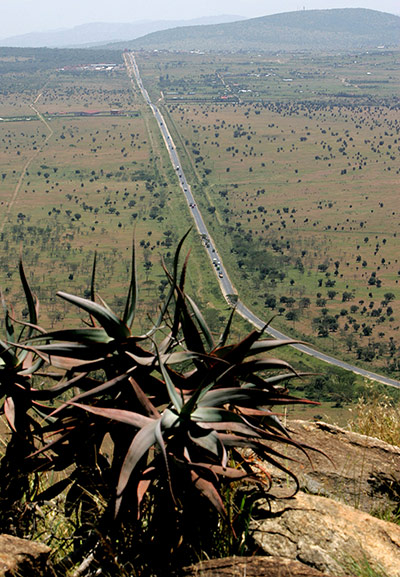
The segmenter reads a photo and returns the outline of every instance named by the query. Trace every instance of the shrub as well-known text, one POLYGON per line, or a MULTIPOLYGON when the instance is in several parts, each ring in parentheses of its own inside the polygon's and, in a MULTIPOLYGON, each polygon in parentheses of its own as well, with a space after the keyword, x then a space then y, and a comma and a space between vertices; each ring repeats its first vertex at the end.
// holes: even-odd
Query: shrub
MULTIPOLYGON (((289 380, 300 376, 288 363, 264 355, 289 342, 264 338, 264 331, 254 330, 238 343, 229 341, 235 309, 233 308, 219 338, 215 338, 196 304, 184 291, 187 262, 179 264, 183 238, 178 245, 171 272, 164 267, 169 291, 162 303, 159 317, 146 334, 134 335, 132 331, 137 299, 134 250, 132 260, 132 273, 123 315, 119 318, 95 292, 96 259, 94 263, 89 298, 83 298, 61 291, 58 296, 77 307, 86 317, 84 327, 47 331, 37 326, 36 303, 20 266, 20 270, 31 321, 21 325, 27 332, 25 340, 15 339, 10 316, 6 311, 7 342, 0 342, 0 389, 5 399, 3 410, 11 429, 9 448, 15 443, 24 447, 19 461, 23 463, 23 477, 32 487, 22 486, 13 503, 8 502, 2 520, 3 529, 13 506, 35 511, 38 505, 58 500, 64 504, 64 515, 76 528, 68 541, 70 546, 59 567, 60 572, 85 559, 114 572, 117 564, 144 575, 165 574, 169 567, 188 562, 205 551, 209 554, 220 546, 214 535, 232 531, 234 523, 246 518, 227 497, 227 487, 245 481, 267 491, 271 488, 272 478, 253 465, 255 457, 278 467, 294 479, 297 491, 297 479, 286 466, 285 445, 293 445, 306 455, 308 448, 292 440, 274 411, 273 406, 307 402, 290 395, 285 385, 289 380), (281 444, 282 452, 271 448, 277 442, 281 444), (43 480, 32 485, 31 478, 43 480)), ((1 463, 1 488, 11 484, 22 472, 9 469, 10 454, 8 449, 1 463)))

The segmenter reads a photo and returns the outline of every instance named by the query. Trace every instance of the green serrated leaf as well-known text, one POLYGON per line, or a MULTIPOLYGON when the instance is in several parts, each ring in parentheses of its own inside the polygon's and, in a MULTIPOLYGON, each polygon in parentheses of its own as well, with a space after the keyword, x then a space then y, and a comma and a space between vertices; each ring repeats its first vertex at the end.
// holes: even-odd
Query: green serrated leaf
POLYGON ((16 352, 15 348, 13 347, 12 343, 8 344, 0 340, 0 358, 4 363, 4 367, 8 369, 11 368, 17 369, 21 364, 21 359, 16 352))
POLYGON ((123 493, 129 481, 130 476, 141 459, 156 442, 156 435, 155 431, 157 426, 157 420, 152 420, 149 423, 139 430, 139 432, 135 435, 124 460, 120 473, 117 488, 117 495, 115 509, 115 516, 118 515, 119 510, 123 493))
POLYGON ((220 458, 221 458, 223 451, 223 447, 221 442, 216 431, 203 428, 199 426, 194 426, 196 427, 191 427, 188 433, 189 438, 196 444, 204 449, 209 452, 220 458))
POLYGON ((102 306, 90 300, 63 292, 59 291, 57 295, 84 310, 96 319, 102 326, 108 335, 113 338, 119 340, 127 338, 130 336, 130 330, 113 312, 102 306))
POLYGON ((95 250, 94 256, 92 269, 91 282, 90 293, 92 302, 95 302, 95 283, 96 271, 97 257, 97 253, 95 250))
POLYGON ((257 354, 269 351, 276 348, 293 344, 297 344, 301 343, 301 341, 289 339, 267 339, 258 341, 252 344, 247 354, 248 355, 253 354, 257 354))
MULTIPOLYGON (((30 324, 37 325, 37 311, 35 301, 26 278, 23 266, 22 261, 20 261, 19 266, 19 272, 25 295, 29 313, 29 320, 30 324)), ((30 326, 28 329, 28 338, 33 334, 33 330, 30 326)))
POLYGON ((178 393, 168 373, 166 368, 157 351, 158 362, 163 378, 165 382, 168 394, 171 401, 173 405, 178 412, 182 409, 183 401, 181 397, 178 393))
POLYGON ((271 398, 270 394, 264 390, 236 387, 238 388, 231 387, 227 388, 211 390, 204 395, 199 403, 199 406, 207 406, 211 407, 222 406, 228 404, 238 404, 250 402, 261 405, 269 403, 271 398))
POLYGON ((135 316, 137 299, 137 277, 136 270, 135 249, 135 245, 133 241, 132 246, 132 252, 131 275, 131 279, 128 292, 123 319, 124 323, 131 329, 135 316))
POLYGON ((185 295, 191 306, 196 319, 201 329, 210 351, 215 347, 214 339, 208 326, 200 310, 195 302, 187 295, 185 295))
POLYGON ((107 349, 104 345, 102 348, 98 342, 95 347, 87 344, 72 342, 68 343, 48 344, 40 345, 33 348, 34 351, 48 356, 67 357, 78 360, 95 360, 104 357, 107 353, 107 349))
POLYGON ((230 315, 229 316, 228 321, 221 336, 220 337, 217 345, 217 349, 221 348, 219 347, 224 347, 229 336, 233 319, 234 315, 236 311, 236 307, 234 307, 231 311, 230 315))
POLYGON ((213 484, 213 483, 198 474, 198 472, 192 471, 192 480, 195 486, 210 502, 215 508, 222 517, 226 517, 226 510, 224 505, 220 494, 213 484))
POLYGON ((113 340, 103 328, 88 327, 88 328, 69 329, 53 331, 40 335, 31 338, 29 342, 33 343, 37 341, 46 340, 49 344, 52 341, 57 341, 72 342, 84 344, 96 343, 107 344, 113 340))
POLYGON ((124 423, 140 429, 154 422, 154 419, 145 416, 135 412, 126 410, 110 408, 104 408, 96 406, 91 406, 73 402, 66 403, 78 407, 93 414, 109 419, 124 423))

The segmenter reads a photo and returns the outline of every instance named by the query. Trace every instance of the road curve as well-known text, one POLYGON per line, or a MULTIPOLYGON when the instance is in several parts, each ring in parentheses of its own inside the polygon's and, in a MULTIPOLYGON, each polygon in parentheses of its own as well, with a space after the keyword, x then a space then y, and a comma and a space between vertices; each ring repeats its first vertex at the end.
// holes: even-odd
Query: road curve
MULTIPOLYGON (((132 83, 136 82, 144 99, 151 109, 154 115, 161 133, 171 161, 179 179, 179 183, 186 200, 202 242, 208 255, 220 286, 221 291, 228 304, 232 305, 232 298, 237 299, 237 292, 229 277, 216 247, 206 227, 182 168, 173 140, 163 117, 157 106, 153 104, 146 90, 143 85, 133 52, 124 52, 123 56, 129 77, 132 83)), ((363 369, 321 352, 309 346, 301 344, 293 344, 293 348, 329 364, 350 371, 363 377, 383 384, 400 388, 400 381, 363 369)), ((239 300, 237 300, 236 310, 245 319, 258 329, 264 329, 266 333, 277 339, 291 340, 291 338, 270 326, 265 327, 266 323, 258 317, 239 300)))

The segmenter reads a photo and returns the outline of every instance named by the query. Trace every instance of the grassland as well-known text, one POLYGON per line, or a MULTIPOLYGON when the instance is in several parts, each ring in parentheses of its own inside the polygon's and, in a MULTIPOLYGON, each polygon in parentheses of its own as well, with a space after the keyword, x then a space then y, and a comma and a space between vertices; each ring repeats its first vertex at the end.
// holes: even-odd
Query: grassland
POLYGON ((149 86, 154 100, 162 96, 165 110, 175 131, 199 203, 208 217, 208 224, 221 249, 235 283, 243 299, 266 318, 278 313, 274 323, 282 329, 301 336, 334 354, 340 354, 360 363, 398 375, 399 288, 400 266, 398 259, 400 219, 397 196, 399 177, 399 124, 398 120, 400 72, 396 53, 377 53, 341 56, 279 55, 271 57, 257 55, 249 62, 245 57, 196 54, 141 54, 138 59, 145 85, 149 86))
MULTIPOLYGON (((166 284, 161 265, 162 258, 168 263, 178 241, 191 225, 190 216, 181 196, 176 176, 170 166, 151 114, 131 85, 123 67, 113 71, 50 69, 35 71, 33 83, 29 69, 20 74, 4 73, 7 87, 0 96, 0 159, 1 165, 0 190, 0 237, 1 287, 8 302, 22 302, 17 269, 20 252, 31 284, 41 303, 41 323, 59 327, 73 312, 55 297, 56 289, 83 295, 88 291, 94 252, 98 252, 97 285, 99 292, 111 306, 122 307, 129 274, 133 233, 136 239, 139 283, 145 288, 140 295, 138 330, 148 327, 147 317, 156 315, 166 284)), ((187 250, 192 246, 193 252, 188 278, 188 288, 208 309, 211 322, 215 323, 220 315, 228 315, 214 277, 202 279, 199 273, 206 259, 193 233, 186 246, 187 250)))
MULTIPOLYGON (((399 377, 398 333, 399 329, 399 216, 397 197, 399 177, 399 104, 400 74, 397 53, 385 52, 317 57, 299 53, 264 56, 158 53, 137 54, 143 81, 153 100, 162 107, 191 185, 242 299, 267 320, 274 316, 274 325, 333 353, 399 377)), ((173 248, 192 222, 151 113, 121 67, 99 71, 70 66, 63 70, 59 60, 56 67, 48 65, 30 72, 28 65, 22 74, 3 71, 5 81, 0 102, 1 177, 0 182, 2 287, 18 300, 17 257, 21 246, 32 283, 44 305, 42 314, 55 326, 71 313, 54 298, 59 288, 83 294, 87 291, 94 252, 99 251, 98 290, 113 306, 119 306, 129 267, 132 232, 135 227, 138 247, 139 277, 145 284, 139 326, 145 326, 147 315, 154 315, 164 291, 161 258, 168 260, 173 248)), ((188 281, 214 327, 227 312, 212 275, 201 274, 208 263, 194 232, 188 245, 192 250, 188 281)))

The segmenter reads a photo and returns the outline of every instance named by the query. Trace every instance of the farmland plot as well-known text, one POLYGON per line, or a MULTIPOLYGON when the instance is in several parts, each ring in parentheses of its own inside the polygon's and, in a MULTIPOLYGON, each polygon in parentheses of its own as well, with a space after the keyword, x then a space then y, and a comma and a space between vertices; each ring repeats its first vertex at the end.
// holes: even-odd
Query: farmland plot
POLYGON ((400 217, 398 194, 400 168, 399 101, 400 66, 395 54, 378 53, 346 56, 312 58, 303 55, 260 57, 245 61, 243 56, 172 55, 142 56, 138 61, 155 98, 158 90, 176 134, 180 136, 179 145, 194 183, 196 196, 221 247, 232 277, 243 299, 266 318, 278 315, 274 322, 281 329, 300 335, 329 351, 396 373, 398 369, 398 335, 400 320, 400 245, 400 217))
MULTIPOLYGON (((21 294, 17 269, 20 249, 32 285, 42 304, 42 322, 49 320, 55 327, 73 312, 55 297, 56 290, 62 289, 84 295, 88 291, 94 252, 98 252, 97 283, 100 294, 117 310, 121 309, 131 262, 131 249, 134 230, 137 247, 138 275, 147 290, 139 296, 146 305, 140 306, 138 321, 147 327, 147 315, 157 315, 159 303, 166 290, 165 276, 161 268, 161 259, 168 261, 179 239, 190 226, 189 213, 183 204, 176 177, 166 158, 160 138, 152 125, 154 121, 138 95, 134 93, 124 68, 111 72, 64 70, 39 72, 41 87, 37 77, 33 90, 28 72, 18 77, 14 89, 9 77, 9 88, 2 95, 0 131, 0 159, 2 170, 0 181, 0 239, 1 285, 8 301, 17 302, 21 294)), ((216 282, 212 278, 199 287, 199 294, 217 294, 216 282)), ((204 258, 199 247, 194 250, 192 274, 196 276, 204 258)), ((224 303, 219 296, 219 307, 224 303)))

